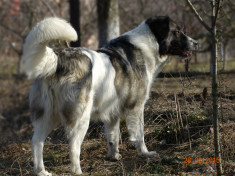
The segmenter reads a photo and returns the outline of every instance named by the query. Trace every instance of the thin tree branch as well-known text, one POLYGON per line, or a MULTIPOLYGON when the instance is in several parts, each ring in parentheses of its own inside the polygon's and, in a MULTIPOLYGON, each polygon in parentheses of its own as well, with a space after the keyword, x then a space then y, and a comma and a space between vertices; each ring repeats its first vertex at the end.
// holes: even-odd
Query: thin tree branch
POLYGON ((214 14, 212 18, 212 28, 214 28, 215 27, 218 15, 219 12, 221 7, 221 0, 216 0, 218 1, 214 0, 210 3, 213 3, 211 4, 213 9, 214 9, 214 14))
POLYGON ((211 32, 211 28, 206 24, 197 11, 193 5, 190 0, 185 0, 186 2, 189 6, 195 15, 196 17, 203 26, 210 32, 211 32))
POLYGON ((217 4, 216 7, 216 11, 215 18, 214 21, 215 19, 214 23, 216 24, 217 17, 220 9, 221 7, 221 0, 218 0, 216 4, 217 4))
POLYGON ((23 37, 21 33, 13 29, 12 29, 5 25, 1 23, 0 22, 0 26, 6 29, 7 30, 8 30, 17 35, 21 37, 22 38, 23 37))
POLYGON ((41 1, 47 8, 50 12, 53 17, 57 16, 56 15, 54 11, 51 7, 45 0, 41 0, 41 1))
POLYGON ((22 50, 18 50, 14 45, 13 43, 9 42, 10 47, 19 55, 23 54, 22 53, 22 50))

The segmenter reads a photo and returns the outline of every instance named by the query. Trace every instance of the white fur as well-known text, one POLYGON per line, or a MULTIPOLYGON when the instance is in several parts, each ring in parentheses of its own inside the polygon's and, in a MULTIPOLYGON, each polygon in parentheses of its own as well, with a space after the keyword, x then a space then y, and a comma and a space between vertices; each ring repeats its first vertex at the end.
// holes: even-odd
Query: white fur
POLYGON ((197 46, 198 42, 190 37, 189 36, 185 36, 187 37, 189 47, 193 50, 196 50, 197 48, 197 46))
POLYGON ((158 51, 159 49, 159 45, 156 40, 154 35, 152 33, 148 26, 144 23, 146 22, 144 21, 137 27, 132 30, 125 33, 122 35, 128 35, 129 39, 130 37, 130 42, 142 50, 142 51, 146 57, 147 65, 148 68, 147 71, 149 83, 148 88, 148 92, 150 91, 151 85, 154 80, 161 71, 164 65, 169 59, 169 57, 168 56, 164 56, 160 57, 160 55, 158 51))
POLYGON ((87 55, 91 60, 93 66, 92 69, 92 90, 94 90, 94 99, 92 111, 92 115, 91 116, 93 120, 97 120, 98 119, 104 122, 106 121, 110 121, 109 115, 114 112, 118 113, 117 112, 118 98, 114 84, 114 81, 116 73, 114 68, 111 63, 109 58, 106 54, 100 53, 91 50, 87 50, 83 52, 83 53, 87 55))
MULTIPOLYGON (((90 118, 102 120, 105 124, 105 133, 108 143, 108 156, 114 159, 121 159, 118 149, 119 139, 119 126, 120 116, 119 112, 121 99, 118 95, 114 84, 116 72, 110 60, 108 55, 87 49, 83 48, 83 53, 90 58, 92 65, 92 84, 88 102, 81 102, 77 103, 73 91, 68 91, 72 89, 70 83, 63 87, 66 91, 54 87, 54 97, 49 97, 48 89, 47 85, 43 85, 45 100, 43 98, 41 103, 45 104, 46 111, 41 119, 33 122, 34 130, 34 135, 32 141, 34 164, 35 173, 39 175, 50 176, 44 167, 42 154, 44 141, 49 132, 61 121, 59 112, 63 105, 64 100, 70 100, 76 104, 76 121, 73 127, 66 127, 67 134, 70 139, 70 149, 71 171, 76 174, 81 174, 80 160, 81 144, 89 126, 90 118), (54 102, 49 102, 53 99, 54 102)), ((57 57, 52 49, 48 48, 46 45, 50 40, 55 39, 76 40, 77 36, 75 31, 66 21, 56 18, 48 18, 35 26, 27 38, 24 47, 24 53, 23 57, 25 65, 26 72, 29 78, 34 78, 40 76, 45 77, 54 73, 57 65, 57 57)), ((143 155, 152 156, 157 152, 152 151, 148 151, 144 141, 144 115, 143 117, 144 106, 153 81, 162 68, 165 63, 169 58, 160 56, 158 52, 159 47, 147 24, 143 23, 133 30, 122 35, 128 35, 131 43, 141 49, 145 56, 148 79, 145 84, 148 84, 148 92, 143 103, 129 112, 125 112, 127 127, 130 135, 130 139, 135 145, 139 153, 143 155)), ((62 83, 68 80, 59 79, 58 85, 65 85, 62 83)))
POLYGON ((24 69, 28 77, 33 79, 39 76, 48 76, 54 73, 57 65, 57 57, 51 48, 47 47, 47 43, 51 40, 58 39, 72 41, 77 41, 77 34, 73 27, 68 23, 64 20, 57 18, 47 18, 40 22, 31 30, 26 39, 23 48, 23 57, 24 69))

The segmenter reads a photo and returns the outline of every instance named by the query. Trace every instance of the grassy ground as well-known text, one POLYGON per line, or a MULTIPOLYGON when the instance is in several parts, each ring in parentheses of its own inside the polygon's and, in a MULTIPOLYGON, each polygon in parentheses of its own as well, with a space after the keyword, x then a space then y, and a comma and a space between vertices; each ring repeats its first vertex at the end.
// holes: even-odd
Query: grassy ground
MULTIPOLYGON (((215 175, 215 165, 213 141, 212 114, 211 99, 211 82, 210 77, 206 76, 196 76, 198 77, 162 78, 157 79, 153 86, 150 98, 145 107, 145 132, 146 144, 150 150, 154 150, 158 152, 158 156, 151 158, 146 158, 138 155, 131 144, 128 141, 128 133, 125 124, 125 120, 121 121, 121 136, 120 152, 123 158, 117 162, 112 162, 106 159, 106 144, 103 132, 103 126, 99 123, 91 123, 88 133, 82 146, 81 159, 81 164, 84 175, 174 175, 215 175), (205 100, 201 98, 204 87, 208 88, 208 95, 205 100)), ((28 93, 31 82, 23 78, 17 78, 11 74, 15 73, 16 65, 9 61, 5 65, 4 69, 0 69, 1 73, 0 82, 0 176, 15 175, 33 175, 33 167, 30 144, 30 140, 32 135, 32 127, 29 120, 28 99, 28 93)), ((224 74, 219 76, 219 106, 222 158, 223 167, 226 175, 235 175, 235 84, 234 80, 235 74, 224 74)), ((69 168, 69 161, 68 142, 64 135, 62 127, 53 131, 47 139, 44 151, 44 160, 46 168, 55 175, 70 175, 69 168)), ((184 64, 178 63, 179 70, 183 69, 184 64)), ((165 70, 170 70, 171 62, 165 70)), ((192 67, 193 70, 201 66, 192 67)))

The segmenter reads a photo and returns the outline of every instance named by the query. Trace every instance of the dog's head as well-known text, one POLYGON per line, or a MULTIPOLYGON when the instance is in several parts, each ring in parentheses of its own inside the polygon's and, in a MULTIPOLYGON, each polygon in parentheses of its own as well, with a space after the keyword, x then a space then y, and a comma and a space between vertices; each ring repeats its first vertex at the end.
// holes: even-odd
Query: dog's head
POLYGON ((187 57, 189 56, 189 52, 193 50, 196 50, 197 45, 197 41, 184 34, 184 33, 179 26, 174 23, 169 17, 165 16, 156 16, 158 17, 153 17, 146 20, 146 23, 155 37, 159 45, 159 51, 160 55, 174 55, 182 57, 187 57))

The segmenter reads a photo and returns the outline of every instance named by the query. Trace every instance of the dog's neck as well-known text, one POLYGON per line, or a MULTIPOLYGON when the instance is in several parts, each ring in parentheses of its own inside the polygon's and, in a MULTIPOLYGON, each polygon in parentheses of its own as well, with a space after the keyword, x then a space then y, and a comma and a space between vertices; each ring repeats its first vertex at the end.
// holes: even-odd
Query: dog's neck
POLYGON ((140 48, 145 56, 146 64, 149 76, 153 79, 160 73, 163 67, 168 60, 170 58, 167 56, 160 56, 159 51, 159 45, 157 42, 155 37, 152 33, 150 29, 146 24, 144 20, 138 27, 137 27, 130 31, 123 34, 124 36, 126 35, 130 38, 130 42, 138 48, 140 48))

